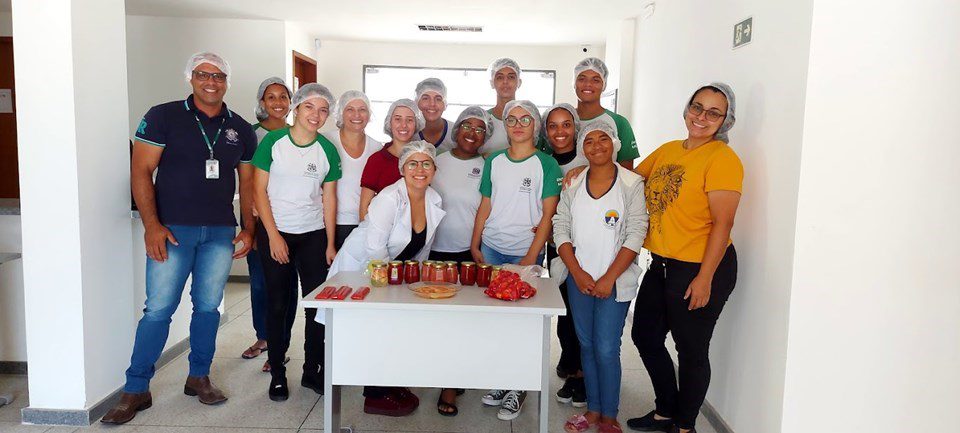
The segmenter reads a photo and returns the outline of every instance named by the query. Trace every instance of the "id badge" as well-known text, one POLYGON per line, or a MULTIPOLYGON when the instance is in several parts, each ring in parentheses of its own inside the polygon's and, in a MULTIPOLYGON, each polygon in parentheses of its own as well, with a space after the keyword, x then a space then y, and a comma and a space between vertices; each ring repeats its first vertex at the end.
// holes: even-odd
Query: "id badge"
POLYGON ((219 179, 219 161, 215 159, 207 159, 205 166, 205 173, 206 179, 219 179))

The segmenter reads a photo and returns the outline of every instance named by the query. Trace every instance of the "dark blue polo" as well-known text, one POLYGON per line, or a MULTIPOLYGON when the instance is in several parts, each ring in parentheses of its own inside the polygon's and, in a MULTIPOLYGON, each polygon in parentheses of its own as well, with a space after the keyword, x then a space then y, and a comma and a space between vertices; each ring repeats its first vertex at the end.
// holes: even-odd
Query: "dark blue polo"
POLYGON ((143 118, 135 134, 136 140, 163 148, 155 180, 155 192, 158 217, 162 225, 217 226, 237 226, 232 203, 236 189, 236 169, 240 163, 249 163, 255 152, 257 141, 251 125, 240 116, 228 109, 225 103, 217 116, 210 118, 197 109, 191 95, 185 100, 174 101, 152 107, 143 118), (207 179, 205 172, 206 162, 209 158, 209 151, 200 129, 197 119, 206 132, 208 138, 212 143, 222 123, 222 131, 213 146, 214 158, 219 161, 219 179, 207 179))

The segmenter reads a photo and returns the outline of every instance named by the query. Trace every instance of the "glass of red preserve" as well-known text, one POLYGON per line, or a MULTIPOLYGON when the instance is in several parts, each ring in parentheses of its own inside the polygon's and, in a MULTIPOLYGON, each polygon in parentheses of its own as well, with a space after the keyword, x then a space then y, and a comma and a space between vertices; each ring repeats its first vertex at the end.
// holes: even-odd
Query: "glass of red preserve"
POLYGON ((445 268, 445 264, 442 262, 434 262, 433 267, 432 282, 439 282, 441 283, 445 281, 444 274, 445 268))
POLYGON ((421 266, 420 277, 421 281, 428 282, 433 282, 433 261, 429 260, 424 260, 426 261, 421 262, 421 266))
POLYGON ((476 283, 477 273, 477 268, 475 262, 464 262, 461 264, 460 275, 460 284, 472 286, 476 283))
POLYGON ((445 262, 444 275, 444 281, 448 283, 456 284, 459 278, 459 274, 457 264, 457 262, 453 261, 445 262))
POLYGON ((420 281, 420 262, 413 260, 409 260, 405 262, 404 275, 404 279, 407 284, 415 283, 420 281))
POLYGON ((478 267, 476 281, 478 287, 488 287, 491 280, 492 274, 492 266, 488 264, 481 264, 477 265, 477 269, 478 267))
POLYGON ((403 283, 404 274, 403 271, 403 261, 390 261, 388 268, 388 285, 398 285, 403 283))

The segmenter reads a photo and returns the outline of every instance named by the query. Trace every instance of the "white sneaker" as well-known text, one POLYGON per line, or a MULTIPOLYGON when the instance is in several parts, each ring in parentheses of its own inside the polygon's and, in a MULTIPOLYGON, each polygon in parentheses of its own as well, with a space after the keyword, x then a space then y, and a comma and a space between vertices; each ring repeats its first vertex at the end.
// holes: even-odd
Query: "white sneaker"
POLYGON ((510 391, 503 397, 502 405, 498 413, 498 418, 501 420, 512 420, 518 417, 527 393, 526 391, 510 391))
POLYGON ((490 406, 500 406, 505 396, 508 392, 508 390, 491 390, 481 398, 483 404, 490 406))

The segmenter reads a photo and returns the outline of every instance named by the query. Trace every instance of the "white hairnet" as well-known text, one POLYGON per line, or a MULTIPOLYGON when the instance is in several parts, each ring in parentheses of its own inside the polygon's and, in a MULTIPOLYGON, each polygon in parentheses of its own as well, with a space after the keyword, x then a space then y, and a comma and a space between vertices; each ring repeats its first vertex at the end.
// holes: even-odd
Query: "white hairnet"
MULTIPOLYGON (((571 104, 565 103, 558 103, 544 111, 542 115, 542 119, 545 124, 548 121, 549 115, 554 111, 558 109, 563 109, 570 113, 573 119, 574 125, 574 136, 577 136, 581 127, 581 121, 576 110, 571 104)), ((542 134, 544 138, 547 138, 546 133, 546 126, 542 130, 542 134)))
POLYGON ((222 72, 227 75, 227 79, 226 83, 228 88, 230 87, 231 72, 230 67, 226 60, 214 53, 208 52, 200 52, 192 55, 187 61, 184 73, 185 81, 189 82, 191 80, 193 72, 199 65, 206 63, 210 64, 218 68, 222 72))
POLYGON ((425 154, 435 161, 436 157, 436 147, 427 141, 419 140, 415 140, 404 145, 401 149, 399 157, 399 168, 401 173, 403 173, 403 167, 409 158, 418 153, 425 154))
POLYGON ((317 83, 310 83, 302 86, 296 91, 291 100, 291 110, 295 109, 302 103, 312 99, 322 98, 328 102, 328 109, 334 107, 336 102, 333 95, 327 87, 317 83))
POLYGON ((613 145, 612 159, 616 161, 618 152, 621 148, 621 142, 618 136, 616 128, 612 125, 606 122, 599 120, 598 120, 585 123, 579 133, 577 139, 577 145, 581 152, 583 152, 585 139, 588 133, 595 131, 601 131, 611 138, 613 145))
POLYGON ((488 69, 491 85, 493 84, 496 73, 500 70, 504 68, 508 68, 513 69, 516 73, 519 81, 522 70, 517 62, 512 59, 508 58, 499 58, 492 62, 488 69))
POLYGON ((417 101, 425 93, 431 91, 440 94, 445 102, 447 95, 447 89, 443 82, 437 78, 427 78, 417 84, 415 91, 416 99, 417 101))
POLYGON ((534 128, 533 132, 534 142, 537 138, 541 127, 541 118, 540 113, 535 104, 528 100, 514 100, 506 103, 503 113, 503 123, 505 130, 507 127, 506 121, 514 107, 520 107, 529 113, 529 114, 534 120, 533 124, 534 128))
POLYGON ((425 118, 415 102, 407 98, 403 98, 392 103, 389 108, 384 123, 384 132, 391 137, 393 136, 391 129, 391 122, 395 109, 399 107, 405 107, 411 109, 415 115, 416 123, 414 134, 420 131, 422 131, 425 126, 425 118))
POLYGON ((583 72, 587 70, 591 70, 599 74, 603 80, 603 89, 605 90, 607 84, 608 72, 608 68, 602 59, 594 57, 588 57, 581 61, 575 66, 574 73, 574 81, 576 82, 577 77, 583 72))
POLYGON ((359 100, 363 101, 369 112, 370 108, 370 102, 367 96, 363 92, 356 90, 349 90, 341 95, 337 101, 335 113, 335 123, 338 129, 343 127, 343 116, 346 106, 351 102, 355 100, 359 100))
POLYGON ((714 139, 729 143, 728 131, 731 130, 736 120, 735 114, 736 110, 736 102, 735 95, 732 89, 728 84, 720 82, 713 82, 699 88, 692 94, 684 108, 684 119, 686 115, 687 110, 697 93, 704 89, 712 89, 721 92, 725 97, 728 103, 727 113, 721 125, 715 134, 714 139))
POLYGON ((476 119, 483 122, 486 130, 484 138, 484 143, 492 136, 495 128, 492 116, 485 110, 482 107, 474 105, 468 107, 462 111, 453 126, 455 132, 454 136, 456 136, 456 132, 458 132, 463 122, 469 119, 476 119))
POLYGON ((262 101, 266 90, 270 86, 276 84, 281 85, 287 93, 288 98, 293 98, 290 89, 286 85, 283 79, 276 77, 270 77, 262 82, 258 88, 257 97, 257 105, 255 110, 255 114, 258 121, 263 121, 269 117, 262 101))

